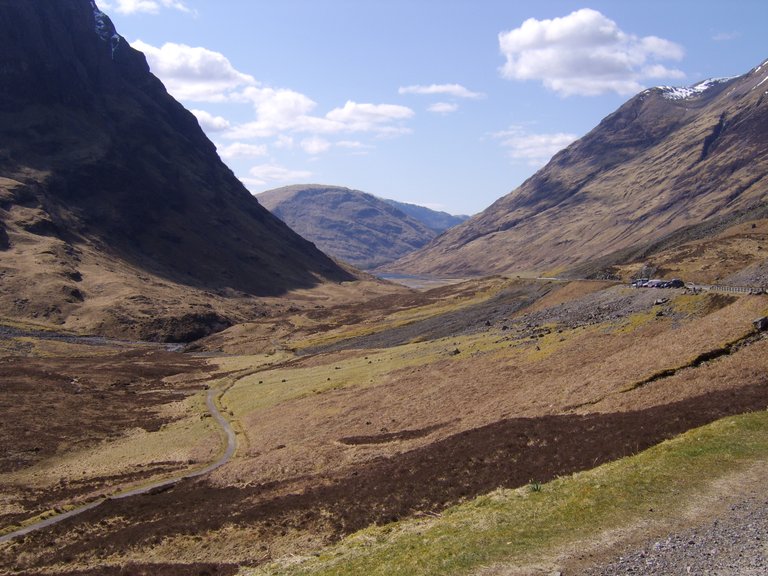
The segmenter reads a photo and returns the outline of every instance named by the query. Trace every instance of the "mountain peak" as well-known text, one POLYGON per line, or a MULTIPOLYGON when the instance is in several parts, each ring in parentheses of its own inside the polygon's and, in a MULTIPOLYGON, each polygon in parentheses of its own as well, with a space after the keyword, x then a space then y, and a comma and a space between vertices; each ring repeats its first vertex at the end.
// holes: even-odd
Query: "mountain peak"
POLYGON ((343 187, 311 184, 289 186, 264 192, 257 197, 261 204, 303 236, 313 242, 323 251, 362 269, 371 269, 396 259, 423 246, 435 237, 437 233, 420 220, 410 216, 386 201, 364 192, 343 187))
POLYGON ((388 266, 389 270, 402 273, 460 276, 558 269, 651 243, 687 226, 741 211, 747 214, 757 204, 765 201, 765 188, 768 177, 768 99, 764 98, 768 68, 765 63, 740 77, 704 80, 686 89, 666 87, 652 88, 627 101, 587 134, 553 157, 550 162, 515 190, 463 224, 453 228, 425 248, 388 266))
POLYGON ((0 308, 27 319, 32 318, 105 334, 105 324, 113 324, 112 335, 134 325, 134 337, 166 337, 136 322, 137 315, 162 324, 165 317, 213 316, 203 293, 260 297, 356 278, 262 207, 218 156, 193 114, 172 98, 147 66, 146 59, 119 36, 108 16, 99 10, 93 0, 0 0, 0 246, 3 262, 0 308), (160 298, 171 303, 154 311, 149 304, 138 313, 136 305, 152 287, 135 278, 154 278, 160 298), (199 295, 199 310, 192 313, 183 293, 199 295), (50 255, 50 266, 38 267, 36 252, 50 255), (81 310, 95 310, 88 319, 81 310))
POLYGON ((117 47, 122 39, 120 35, 117 32, 110 18, 97 7, 95 0, 90 0, 90 2, 94 17, 96 34, 105 42, 109 44, 113 57, 117 47))
POLYGON ((685 100, 699 97, 712 88, 719 85, 734 79, 736 77, 724 77, 720 78, 713 78, 704 80, 696 83, 688 87, 660 86, 647 90, 646 92, 655 91, 659 93, 665 98, 669 100, 685 100))

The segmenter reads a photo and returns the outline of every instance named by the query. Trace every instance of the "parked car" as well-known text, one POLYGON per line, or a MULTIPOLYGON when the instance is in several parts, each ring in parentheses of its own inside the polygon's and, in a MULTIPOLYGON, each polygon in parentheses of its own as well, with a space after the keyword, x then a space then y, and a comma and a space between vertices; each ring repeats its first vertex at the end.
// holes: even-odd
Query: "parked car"
POLYGON ((681 288, 685 286, 685 283, 680 279, 665 280, 661 279, 652 279, 642 278, 634 280, 631 284, 632 287, 637 288, 681 288))

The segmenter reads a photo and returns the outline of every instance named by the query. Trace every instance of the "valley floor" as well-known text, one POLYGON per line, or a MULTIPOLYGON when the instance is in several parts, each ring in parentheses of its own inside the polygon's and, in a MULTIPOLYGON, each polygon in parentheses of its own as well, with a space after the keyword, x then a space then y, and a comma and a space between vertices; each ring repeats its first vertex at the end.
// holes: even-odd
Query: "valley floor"
POLYGON ((222 454, 224 437, 205 409, 206 389, 214 390, 219 407, 236 432, 235 458, 210 474, 131 498, 109 500, 77 517, 0 545, 0 573, 15 574, 346 574, 528 574, 521 568, 585 574, 589 564, 633 543, 648 549, 642 537, 692 524, 676 512, 712 489, 709 480, 745 477, 768 459, 768 338, 754 331, 752 320, 768 313, 768 296, 635 289, 609 282, 505 279, 499 277, 440 287, 426 292, 386 296, 361 305, 288 311, 283 317, 238 326, 198 342, 186 353, 128 343, 83 343, 8 335, 0 342, 3 381, 0 528, 5 533, 35 517, 56 514, 105 495, 201 469, 222 454), (614 534, 583 559, 563 551, 599 534, 614 534), (543 506, 550 493, 561 504, 588 506, 577 512, 543 506), (426 547, 415 565, 401 546, 426 547), (637 527, 617 537, 620 525, 637 527))

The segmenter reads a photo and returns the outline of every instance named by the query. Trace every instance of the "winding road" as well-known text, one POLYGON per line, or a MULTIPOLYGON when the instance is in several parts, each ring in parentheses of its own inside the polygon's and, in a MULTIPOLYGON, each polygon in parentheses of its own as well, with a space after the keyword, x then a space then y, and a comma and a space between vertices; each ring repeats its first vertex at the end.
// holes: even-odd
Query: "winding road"
POLYGON ((16 538, 61 522, 95 508, 108 500, 119 500, 149 493, 156 490, 172 486, 182 480, 199 477, 207 474, 226 464, 234 455, 237 445, 236 435, 230 424, 224 417, 216 406, 215 399, 218 390, 209 388, 206 398, 206 403, 208 410, 226 436, 226 447, 222 455, 216 460, 204 468, 150 484, 131 490, 93 501, 61 514, 43 519, 15 531, 0 535, 0 544, 16 538))

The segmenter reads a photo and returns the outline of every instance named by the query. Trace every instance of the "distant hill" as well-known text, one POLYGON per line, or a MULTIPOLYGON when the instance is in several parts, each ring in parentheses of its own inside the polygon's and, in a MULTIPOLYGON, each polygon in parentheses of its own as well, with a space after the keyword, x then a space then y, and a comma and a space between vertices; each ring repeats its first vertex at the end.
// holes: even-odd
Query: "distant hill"
POLYGON ((689 88, 658 87, 643 91, 610 115, 588 134, 554 156, 548 164, 518 188, 482 212, 450 230, 428 246, 388 266, 387 270, 404 273, 452 276, 481 275, 529 270, 555 271, 623 250, 629 250, 667 236, 682 228, 739 211, 747 215, 768 200, 768 61, 739 77, 701 82, 689 88))
POLYGON ((400 202, 389 199, 383 199, 388 203, 409 216, 421 222, 439 234, 469 219, 469 215, 454 215, 441 211, 436 211, 426 207, 413 204, 400 202))
POLYGON ((390 203, 367 193, 342 187, 311 184, 290 186, 267 191, 256 196, 259 202, 301 235, 329 254, 362 269, 370 269, 392 261, 425 245, 437 236, 437 232, 428 225, 406 213, 390 203))
POLYGON ((224 302, 229 296, 277 296, 289 290, 355 278, 261 206, 222 162, 193 115, 169 95, 160 81, 150 73, 145 57, 116 32, 110 20, 89 0, 26 1, 6 0, 0 3, 0 276, 0 307, 3 316, 112 335, 162 339, 189 339, 260 312, 255 303, 235 309, 224 302))

